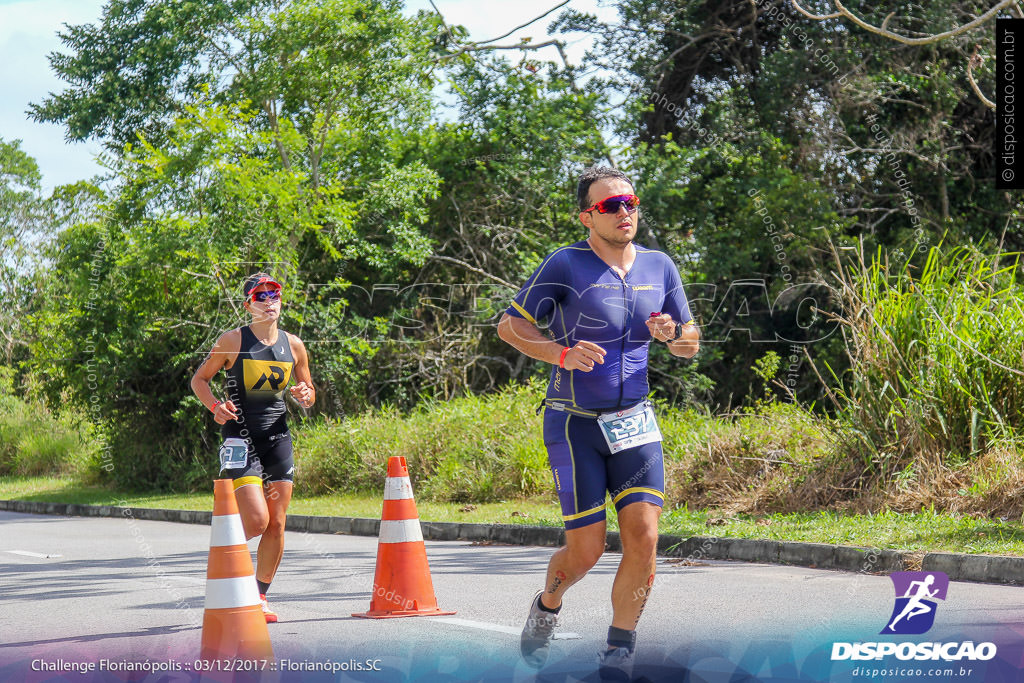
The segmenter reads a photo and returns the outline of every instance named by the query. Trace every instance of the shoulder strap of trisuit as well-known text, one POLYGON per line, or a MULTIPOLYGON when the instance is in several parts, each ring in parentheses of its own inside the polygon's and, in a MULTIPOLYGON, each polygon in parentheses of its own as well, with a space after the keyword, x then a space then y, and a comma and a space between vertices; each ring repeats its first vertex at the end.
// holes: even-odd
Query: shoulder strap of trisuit
POLYGON ((248 325, 241 328, 240 353, 250 354, 253 347, 258 340, 248 325))

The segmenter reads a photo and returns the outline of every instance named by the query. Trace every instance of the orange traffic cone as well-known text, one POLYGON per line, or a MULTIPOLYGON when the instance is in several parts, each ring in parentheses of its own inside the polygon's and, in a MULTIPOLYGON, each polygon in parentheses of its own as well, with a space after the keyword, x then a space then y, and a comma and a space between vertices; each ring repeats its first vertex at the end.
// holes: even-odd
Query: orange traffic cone
POLYGON ((254 569, 247 545, 231 479, 219 479, 214 482, 214 507, 211 528, 211 539, 207 574, 205 607, 200 658, 206 660, 230 659, 247 660, 270 660, 274 658, 257 588, 254 569))
POLYGON ((452 615, 455 611, 443 611, 438 608, 434 592, 423 539, 405 458, 394 456, 389 459, 380 531, 376 569, 370 608, 367 613, 354 613, 353 617, 384 618, 412 616, 452 615))

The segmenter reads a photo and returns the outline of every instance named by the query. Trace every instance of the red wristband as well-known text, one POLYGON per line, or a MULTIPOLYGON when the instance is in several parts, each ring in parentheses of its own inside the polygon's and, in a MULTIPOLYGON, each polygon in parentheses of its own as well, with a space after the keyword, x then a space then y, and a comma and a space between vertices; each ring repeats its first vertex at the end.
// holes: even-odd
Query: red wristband
POLYGON ((210 412, 215 413, 217 407, 223 402, 218 400, 210 407, 210 412))
POLYGON ((567 345, 562 351, 560 355, 559 362, 559 367, 564 369, 564 362, 566 355, 570 349, 567 345))

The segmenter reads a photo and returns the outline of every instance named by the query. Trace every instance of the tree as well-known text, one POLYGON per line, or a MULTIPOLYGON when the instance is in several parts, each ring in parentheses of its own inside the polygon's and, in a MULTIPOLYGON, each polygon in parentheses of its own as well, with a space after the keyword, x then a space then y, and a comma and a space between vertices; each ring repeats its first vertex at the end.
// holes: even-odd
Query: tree
MULTIPOLYGON (((886 27, 897 14, 894 10, 888 14, 879 26, 875 26, 866 21, 862 17, 846 8, 837 0, 833 2, 836 11, 821 15, 808 11, 796 0, 792 0, 793 7, 804 16, 817 21, 826 21, 830 19, 845 18, 861 28, 874 34, 882 36, 901 44, 918 46, 936 43, 976 29, 994 20, 1001 12, 1013 9, 1019 17, 1024 18, 1024 12, 1016 0, 1002 0, 979 16, 974 17, 961 25, 942 32, 919 36, 907 36, 890 30, 886 27)), ((984 61, 978 57, 978 45, 966 63, 968 79, 976 96, 990 109, 996 109, 996 104, 987 98, 974 79, 973 69, 984 61)))
POLYGON ((9 366, 25 358, 28 342, 24 321, 26 315, 37 302, 37 291, 40 250, 43 240, 48 237, 51 216, 49 206, 41 191, 41 176, 36 161, 21 149, 20 140, 8 142, 0 138, 0 293, 5 303, 0 318, 0 345, 4 365, 9 366))
POLYGON ((69 52, 50 54, 51 66, 69 87, 31 106, 30 113, 36 120, 66 125, 68 139, 100 138, 117 153, 140 134, 156 144, 175 118, 184 114, 187 106, 208 99, 217 104, 252 102, 264 125, 276 132, 286 120, 308 138, 307 157, 315 181, 328 132, 339 125, 368 126, 400 116, 425 113, 423 96, 414 107, 408 97, 412 85, 429 93, 432 61, 423 61, 425 51, 432 49, 439 22, 429 14, 406 18, 397 0, 216 0, 205 2, 178 0, 111 0, 98 23, 70 27, 59 36, 69 52), (382 105, 391 99, 402 103, 401 112, 382 105))
MULTIPOLYGON (((619 0, 620 22, 604 26, 593 17, 569 12, 559 20, 564 29, 591 31, 599 37, 593 58, 615 73, 621 100, 619 134, 634 144, 636 164, 648 173, 667 173, 659 185, 657 225, 680 225, 690 244, 665 237, 684 259, 701 254, 692 275, 727 292, 729 283, 774 272, 767 236, 742 193, 760 187, 766 191, 764 206, 793 237, 792 274, 799 281, 817 281, 830 265, 829 239, 843 250, 863 236, 870 254, 879 246, 918 269, 928 248, 944 238, 1019 249, 1023 245, 1015 198, 994 190, 993 115, 973 93, 967 58, 979 44, 981 54, 991 50, 992 36, 975 20, 991 8, 991 3, 964 0, 890 5, 883 11, 863 2, 843 2, 843 6, 872 25, 910 36, 935 36, 960 23, 965 30, 922 46, 896 44, 888 36, 849 28, 841 16, 813 21, 781 0, 713 2, 619 0), (706 194, 704 204, 685 201, 706 194)), ((727 361, 747 357, 742 349, 727 349, 719 367, 707 370, 721 382, 715 393, 724 403, 730 395, 744 395, 752 377, 728 372, 727 361)), ((815 344, 832 363, 841 365, 836 344, 815 344)), ((835 5, 830 1, 801 4, 819 15, 835 5)), ((982 65, 976 74, 983 87, 993 74, 982 65)))
MULTIPOLYGON (((429 257, 431 241, 421 230, 427 200, 436 193, 437 177, 427 166, 411 157, 408 137, 429 111, 432 62, 430 32, 435 20, 403 18, 397 4, 358 0, 328 2, 295 2, 226 22, 239 40, 230 56, 239 67, 225 87, 214 83, 177 107, 178 115, 168 122, 154 114, 136 140, 108 159, 114 181, 98 212, 64 230, 51 252, 54 280, 47 308, 37 316, 37 370, 51 373, 47 387, 53 401, 68 391, 78 402, 100 404, 109 423, 118 481, 127 486, 172 487, 208 478, 213 425, 189 391, 188 379, 219 332, 245 322, 237 288, 245 274, 268 269, 286 285, 284 327, 307 337, 321 400, 318 409, 336 411, 362 404, 376 326, 390 311, 378 311, 357 294, 381 277, 402 277, 429 257), (160 128, 151 139, 145 131, 160 128)), ((154 3, 150 11, 182 9, 173 3, 154 3)))
POLYGON ((464 54, 449 67, 452 90, 458 101, 459 121, 431 126, 419 136, 419 158, 436 170, 442 182, 438 199, 430 203, 426 230, 436 247, 424 266, 412 274, 404 316, 418 325, 373 359, 380 368, 372 395, 409 404, 424 395, 445 398, 471 391, 492 390, 511 378, 522 379, 534 373, 537 368, 498 339, 493 329, 514 292, 547 252, 564 243, 579 240, 585 235, 574 210, 575 179, 582 168, 609 155, 601 133, 604 101, 599 93, 577 86, 577 71, 549 62, 513 63, 501 56, 477 54, 475 60, 464 54))

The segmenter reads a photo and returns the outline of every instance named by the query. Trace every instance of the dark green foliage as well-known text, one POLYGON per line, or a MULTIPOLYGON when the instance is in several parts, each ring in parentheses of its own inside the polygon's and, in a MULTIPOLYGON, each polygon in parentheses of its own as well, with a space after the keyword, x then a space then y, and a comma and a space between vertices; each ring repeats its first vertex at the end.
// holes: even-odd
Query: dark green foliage
MULTIPOLYGON (((679 405, 699 398, 714 406, 771 405, 777 381, 818 410, 837 411, 862 431, 881 425, 861 442, 888 452, 906 434, 930 454, 946 448, 967 457, 1016 430, 1004 402, 978 409, 977 400, 995 386, 1012 398, 1011 385, 957 356, 970 377, 944 378, 942 424, 960 436, 936 436, 933 405, 902 413, 913 383, 893 380, 889 359, 846 349, 835 318, 850 315, 850 300, 829 274, 848 270, 859 244, 872 256, 864 272, 898 262, 907 281, 920 276, 933 245, 969 243, 966 271, 926 271, 943 282, 976 273, 985 253, 1024 247, 1015 195, 993 190, 992 115, 968 88, 965 69, 969 52, 992 53, 991 25, 927 47, 905 47, 839 20, 812 21, 781 0, 619 0, 620 20, 607 25, 570 10, 555 22, 564 32, 588 31, 598 42, 582 68, 473 51, 451 54, 468 35, 428 12, 408 17, 397 0, 113 0, 95 24, 66 28, 64 53, 50 58, 67 88, 32 107, 35 119, 64 124, 70 139, 94 138, 108 145, 109 182, 59 188, 49 200, 41 196, 38 169, 15 143, 0 142, 0 286, 10 306, 2 317, 4 363, 15 369, 26 398, 81 411, 105 443, 115 466, 95 471, 129 488, 178 488, 198 485, 212 474, 218 432, 189 389, 188 380, 220 332, 247 322, 236 288, 247 273, 267 269, 285 283, 283 328, 305 339, 320 397, 313 415, 333 419, 385 404, 421 423, 431 414, 414 406, 492 391, 548 372, 498 340, 493 329, 512 294, 548 251, 586 236, 574 205, 575 180, 584 166, 614 164, 633 178, 642 201, 640 243, 664 250, 678 263, 705 342, 695 362, 681 361, 654 344, 649 375, 656 397, 679 405), (820 383, 803 351, 835 372, 838 388, 820 383), (432 99, 440 81, 447 82, 457 115, 432 99), (874 404, 862 393, 883 375, 889 387, 874 404), (829 390, 851 400, 825 403, 829 390), (870 421, 849 405, 871 407, 870 421)), ((484 499, 539 488, 539 479, 500 469, 507 455, 486 439, 450 459, 438 450, 447 438, 468 428, 462 415, 424 436, 424 488, 436 497, 484 499), (466 471, 476 483, 468 493, 454 485, 466 471)), ((900 2, 884 8, 850 0, 851 10, 901 33, 943 31, 987 8, 982 1, 900 2)), ((912 316, 892 322, 915 352, 951 341, 917 338, 928 326, 912 316)), ((323 488, 357 473, 351 457, 324 456, 323 488)), ((964 294, 964 312, 1005 327, 1008 311, 964 294)), ((308 435, 326 454, 340 427, 333 423, 308 435)), ((992 62, 975 70, 983 90, 992 92, 992 62)), ((863 296, 869 310, 887 311, 888 299, 863 296)), ((975 277, 981 288, 1016 276, 975 277)), ((373 456, 408 446, 399 439, 373 456)))
POLYGON ((39 268, 39 252, 44 240, 51 238, 54 202, 47 202, 41 192, 41 177, 36 161, 23 151, 18 140, 9 142, 0 138, 0 296, 4 303, 0 315, 0 362, 9 367, 24 360, 28 354, 28 331, 25 327, 25 317, 38 303, 38 287, 42 274, 39 268))
MULTIPOLYGON (((116 465, 111 473, 122 487, 184 487, 209 477, 216 450, 212 421, 192 395, 187 382, 219 334, 248 320, 240 304, 239 282, 252 271, 269 270, 286 285, 283 328, 307 337, 316 384, 323 388, 319 409, 333 412, 364 404, 369 359, 376 351, 362 334, 365 319, 392 313, 347 306, 348 288, 389 278, 403 280, 429 256, 432 240, 419 229, 427 218, 425 203, 436 194, 437 174, 409 155, 404 136, 421 121, 428 107, 432 20, 403 18, 394 3, 339 1, 329 3, 295 2, 280 10, 235 14, 207 28, 247 58, 231 84, 213 83, 206 92, 193 93, 151 139, 145 134, 107 160, 116 183, 50 245, 53 279, 47 283, 46 305, 32 317, 35 332, 32 364, 53 403, 68 395, 107 425, 116 465), (311 49, 297 49, 311 35, 320 39, 311 49)), ((109 9, 145 35, 151 15, 118 5, 109 9)), ((149 12, 199 12, 192 3, 151 3, 149 12)), ((190 61, 168 61, 185 79, 190 61)), ((71 99, 87 110, 90 97, 80 92, 71 99)), ((119 43, 100 46, 112 50, 147 49, 119 43)), ((168 44, 168 50, 189 53, 196 46, 168 44)))
POLYGON ((35 120, 61 123, 67 126, 67 138, 74 140, 93 138, 105 140, 115 149, 134 141, 138 132, 153 138, 159 134, 203 86, 216 81, 216 71, 206 69, 227 66, 217 50, 230 41, 225 29, 233 23, 235 17, 272 4, 256 0, 212 1, 172 0, 113 0, 105 6, 102 19, 98 23, 70 26, 60 36, 68 51, 49 55, 55 73, 69 84, 68 88, 31 107, 30 111, 35 120))
MULTIPOLYGON (((768 311, 763 297, 732 302, 727 294, 738 282, 763 281, 772 295, 780 291, 779 266, 771 257, 775 246, 751 209, 766 208, 781 232, 794 284, 820 281, 832 264, 826 245, 831 239, 843 253, 861 236, 872 253, 877 245, 919 268, 926 250, 943 239, 1019 248, 1021 237, 1014 196, 994 191, 992 145, 993 115, 972 92, 966 77, 967 59, 977 44, 982 54, 993 54, 992 24, 929 46, 906 46, 858 28, 844 19, 812 21, 781 0, 719 2, 668 0, 620 0, 620 22, 607 24, 571 11, 560 20, 563 28, 588 31, 599 39, 590 56, 630 87, 622 106, 617 130, 636 147, 631 159, 640 183, 657 189, 644 195, 648 214, 668 250, 688 266, 690 280, 715 293, 701 306, 705 321, 729 324, 742 311, 752 338, 793 337, 794 311, 768 311), (746 193, 761 190, 764 204, 752 208, 746 193)), ((946 0, 935 3, 902 2, 882 8, 865 1, 845 5, 872 23, 909 35, 943 32, 988 10, 988 3, 946 0)), ((713 399, 724 404, 748 393, 753 379, 745 370, 763 351, 733 340, 740 330, 700 361, 715 384, 713 399)), ((827 318, 820 316, 797 338, 811 343, 811 354, 838 366, 844 359, 827 318)), ((800 396, 811 400, 822 397, 814 377, 802 372, 800 396)), ((983 91, 992 92, 993 65, 991 59, 976 72, 983 91)), ((816 307, 835 314, 839 302, 818 291, 816 307)), ((832 4, 808 2, 810 9, 828 15, 832 4)))

